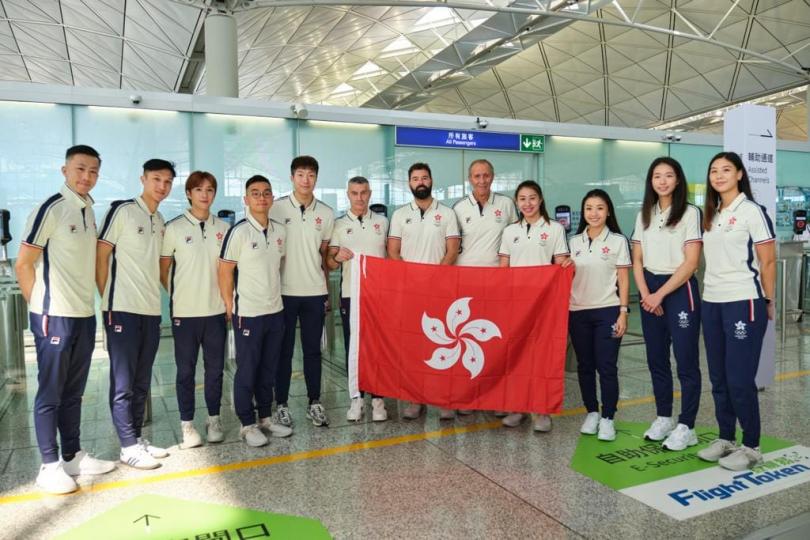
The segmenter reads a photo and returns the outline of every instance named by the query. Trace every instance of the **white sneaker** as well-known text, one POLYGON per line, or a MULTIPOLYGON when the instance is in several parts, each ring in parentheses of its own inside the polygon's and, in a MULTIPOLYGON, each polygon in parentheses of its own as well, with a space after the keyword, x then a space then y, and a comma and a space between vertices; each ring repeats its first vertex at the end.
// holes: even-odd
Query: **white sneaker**
POLYGON ((137 469, 147 470, 154 469, 160 466, 160 464, 146 449, 142 444, 138 443, 127 447, 121 448, 120 457, 121 462, 137 469))
POLYGON ((200 435, 194 426, 193 421, 181 421, 181 429, 183 436, 183 440, 180 446, 183 449, 188 449, 201 446, 203 441, 200 435))
POLYGON ((599 421, 598 432, 597 439, 603 441, 614 441, 616 437, 616 433, 613 419, 601 418, 599 421))
POLYGON ((72 460, 62 462, 62 467, 65 473, 71 476, 90 475, 99 475, 108 473, 115 469, 115 463, 111 461, 101 460, 94 457, 84 451, 77 452, 72 460))
POLYGON ((718 464, 723 468, 734 471, 739 471, 748 470, 757 465, 763 463, 763 457, 758 448, 750 448, 745 446, 741 446, 728 455, 723 457, 718 460, 718 464))
POLYGON ((552 421, 550 415, 536 414, 533 425, 533 430, 536 432, 550 432, 552 429, 552 421))
POLYGON ((279 405, 274 415, 273 423, 288 427, 293 427, 293 421, 288 405, 279 405))
POLYGON ((372 398, 372 420, 375 422, 382 422, 387 420, 388 415, 383 398, 372 398))
POLYGON ((77 490, 78 486, 74 480, 64 471, 62 461, 57 461, 52 463, 42 464, 36 479, 36 485, 43 490, 51 494, 64 494, 73 492, 77 490))
POLYGON ((272 436, 278 438, 282 438, 290 436, 293 432, 292 428, 274 422, 272 417, 265 417, 259 419, 258 427, 263 431, 268 433, 272 436))
POLYGON ((364 414, 364 399, 361 397, 352 398, 350 407, 347 412, 346 416, 348 421, 358 422, 363 418, 364 414))
POLYGON ((243 426, 240 430, 240 437, 245 440, 247 445, 253 447, 260 447, 265 445, 268 443, 268 439, 255 423, 248 426, 243 426))
POLYGON ((405 407, 402 413, 403 418, 408 419, 417 419, 422 413, 423 408, 422 404, 409 402, 405 402, 405 407))
POLYGON ((164 458, 169 456, 169 453, 166 449, 159 447, 152 446, 149 440, 143 437, 141 437, 136 440, 144 449, 147 452, 154 458, 164 458))
POLYGON ((580 429, 580 433, 588 435, 593 435, 597 434, 599 426, 600 416, 598 412, 592 412, 588 413, 580 429))
POLYGON ((206 438, 209 443, 221 443, 224 439, 224 432, 221 424, 221 420, 219 414, 214 416, 209 416, 206 422, 206 438))
POLYGON ((506 427, 516 427, 520 425, 523 420, 524 416, 522 413, 511 413, 501 419, 502 425, 506 427))
POLYGON ((306 413, 306 417, 311 420, 313 425, 318 427, 323 426, 329 426, 329 420, 324 408, 318 401, 315 401, 309 405, 306 413))
POLYGON ((716 462, 720 459, 734 452, 737 448, 733 442, 718 438, 713 441, 705 448, 697 452, 697 456, 704 461, 712 462, 716 462))
POLYGON ((662 417, 658 416, 652 423, 649 429, 644 433, 644 437, 646 440, 657 441, 662 441, 676 428, 677 422, 671 417, 662 417))
POLYGON ((446 409, 440 408, 439 411, 439 419, 442 420, 454 420, 456 417, 455 411, 451 409, 446 409))
POLYGON ((698 439, 695 431, 684 424, 679 423, 675 429, 671 431, 662 445, 663 448, 673 451, 680 451, 698 444, 698 439))

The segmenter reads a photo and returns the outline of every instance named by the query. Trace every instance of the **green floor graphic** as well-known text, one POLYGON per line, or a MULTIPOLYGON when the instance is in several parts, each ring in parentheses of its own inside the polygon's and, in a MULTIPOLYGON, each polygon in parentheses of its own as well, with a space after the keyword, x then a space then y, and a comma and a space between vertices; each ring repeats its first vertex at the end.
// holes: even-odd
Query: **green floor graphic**
POLYGON ((59 537, 62 540, 78 540, 112 538, 119 540, 211 540, 296 539, 319 540, 332 538, 327 529, 318 521, 313 519, 265 512, 223 505, 190 501, 154 495, 141 495, 91 520, 59 537))
MULTIPOLYGON (((617 438, 612 442, 599 441, 596 436, 581 435, 570 466, 576 471, 611 488, 618 490, 705 469, 716 466, 716 464, 702 461, 695 454, 717 437, 717 430, 698 426, 695 428, 699 441, 698 445, 679 452, 673 452, 662 449, 660 442, 646 441, 643 436, 649 425, 644 423, 616 422, 617 438)), ((762 436, 761 441, 761 451, 765 453, 793 446, 794 443, 770 437, 762 436)))

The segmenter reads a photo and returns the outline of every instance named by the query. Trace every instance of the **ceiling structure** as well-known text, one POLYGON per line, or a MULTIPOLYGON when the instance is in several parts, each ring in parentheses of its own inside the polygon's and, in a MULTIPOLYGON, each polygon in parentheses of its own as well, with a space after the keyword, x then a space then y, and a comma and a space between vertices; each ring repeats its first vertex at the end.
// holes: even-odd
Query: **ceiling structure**
POLYGON ((810 82, 810 0, 446 0, 395 0, 384 3, 369 0, 0 0, 0 80, 172 92, 205 93, 204 24, 208 11, 233 12, 238 25, 239 96, 278 101, 356 106, 586 124, 713 132, 721 130, 722 119, 711 112, 745 101, 763 99, 777 107, 779 137, 787 139, 807 139, 806 85, 810 82))

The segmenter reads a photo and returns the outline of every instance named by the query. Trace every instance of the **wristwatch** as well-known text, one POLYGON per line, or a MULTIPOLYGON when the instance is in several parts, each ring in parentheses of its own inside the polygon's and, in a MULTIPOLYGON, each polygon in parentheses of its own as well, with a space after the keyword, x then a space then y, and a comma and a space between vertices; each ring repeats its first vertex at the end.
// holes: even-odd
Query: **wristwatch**
POLYGON ((620 308, 620 312, 623 313, 629 313, 630 311, 629 306, 625 305, 621 305, 620 308))

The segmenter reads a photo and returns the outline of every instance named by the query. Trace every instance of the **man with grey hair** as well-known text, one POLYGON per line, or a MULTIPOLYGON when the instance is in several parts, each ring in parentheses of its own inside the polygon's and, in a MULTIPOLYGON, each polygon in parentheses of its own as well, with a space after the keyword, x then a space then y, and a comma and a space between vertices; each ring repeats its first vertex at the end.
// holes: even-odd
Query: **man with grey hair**
MULTIPOLYGON (((347 366, 348 367, 349 346, 351 333, 350 323, 351 291, 351 261, 356 254, 361 254, 384 258, 386 254, 386 241, 388 229, 388 219, 369 210, 369 203, 372 194, 368 180, 361 176, 355 176, 348 181, 347 191, 350 207, 346 214, 336 220, 330 242, 327 263, 330 270, 341 269, 341 303, 340 307, 347 366)), ((364 399, 362 395, 352 398, 350 407, 347 413, 347 420, 356 422, 362 420, 364 413, 364 399)), ((383 399, 379 396, 372 395, 372 421, 386 421, 387 413, 383 399)))

